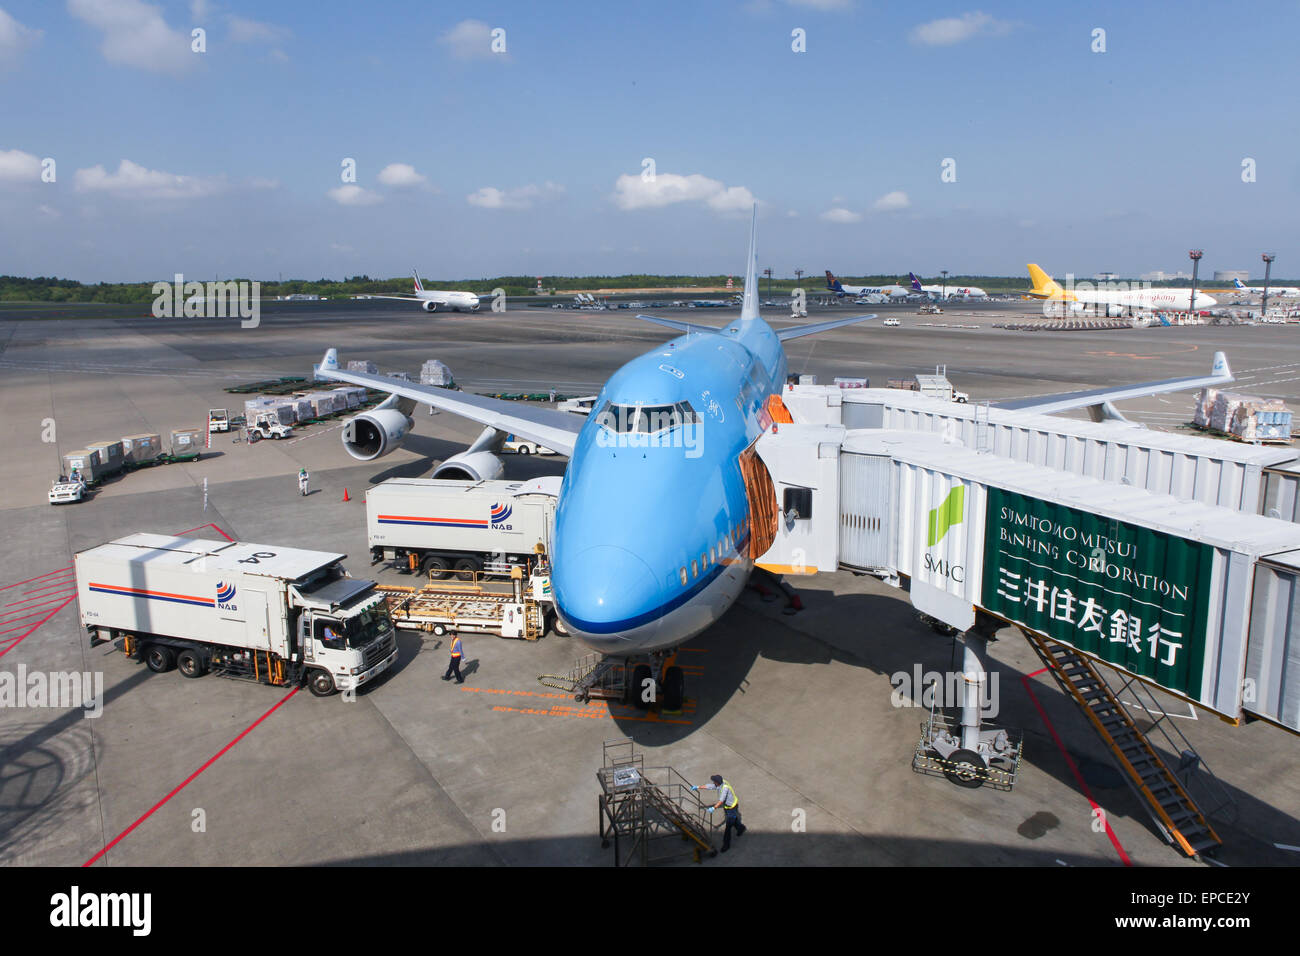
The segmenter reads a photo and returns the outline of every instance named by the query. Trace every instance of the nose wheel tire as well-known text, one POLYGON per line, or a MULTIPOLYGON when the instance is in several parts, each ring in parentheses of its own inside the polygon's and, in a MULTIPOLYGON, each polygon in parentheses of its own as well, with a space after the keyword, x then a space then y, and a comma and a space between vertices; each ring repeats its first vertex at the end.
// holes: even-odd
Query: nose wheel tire
POLYGON ((627 690, 629 702, 639 710, 647 710, 657 697, 660 691, 658 687, 654 685, 652 670, 648 664, 639 664, 633 669, 632 678, 627 690))
POLYGON ((979 789, 989 778, 988 766, 978 754, 966 749, 957 749, 948 758, 944 773, 949 780, 958 786, 969 789, 979 789))
POLYGON ((662 687, 662 710, 668 712, 680 712, 683 706, 685 685, 683 672, 680 667, 673 666, 665 669, 662 687))

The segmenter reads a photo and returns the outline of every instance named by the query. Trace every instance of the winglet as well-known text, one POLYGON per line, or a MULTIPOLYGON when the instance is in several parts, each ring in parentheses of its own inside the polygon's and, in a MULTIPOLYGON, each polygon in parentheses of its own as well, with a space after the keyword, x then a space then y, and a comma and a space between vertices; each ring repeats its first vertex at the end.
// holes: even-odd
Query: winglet
POLYGON ((1211 375, 1217 377, 1223 377, 1229 380, 1233 380, 1233 375, 1229 366, 1225 353, 1221 351, 1216 351, 1214 355, 1211 375))
POLYGON ((759 303, 757 283, 756 228, 757 203, 753 207, 749 248, 740 318, 742 322, 759 318, 759 303))

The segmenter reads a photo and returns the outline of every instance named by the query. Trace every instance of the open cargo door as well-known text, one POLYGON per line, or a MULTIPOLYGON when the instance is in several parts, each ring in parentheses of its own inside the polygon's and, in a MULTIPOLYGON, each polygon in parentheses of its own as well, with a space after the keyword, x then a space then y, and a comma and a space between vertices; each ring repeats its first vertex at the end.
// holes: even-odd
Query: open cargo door
POLYGON ((738 459, 749 505, 750 529, 748 556, 756 560, 769 550, 776 538, 779 527, 779 511, 775 492, 770 473, 753 446, 742 452, 738 459))

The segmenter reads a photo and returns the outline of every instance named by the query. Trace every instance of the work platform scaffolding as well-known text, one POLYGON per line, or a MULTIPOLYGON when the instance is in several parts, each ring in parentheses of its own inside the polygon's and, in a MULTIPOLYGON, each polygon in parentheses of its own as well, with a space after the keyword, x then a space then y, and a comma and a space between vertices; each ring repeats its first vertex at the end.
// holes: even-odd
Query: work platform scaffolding
POLYGON ((771 479, 767 488, 748 482, 752 514, 770 514, 771 543, 756 563, 778 574, 795 575, 843 569, 870 574, 906 590, 918 611, 958 633, 963 651, 959 698, 951 717, 934 706, 912 763, 920 773, 941 773, 962 786, 1013 787, 1021 762, 1020 734, 980 722, 985 643, 1001 627, 1016 625, 1106 745, 1116 765, 1165 838, 1190 856, 1210 851, 1221 842, 1210 820, 1231 818, 1232 804, 1199 755, 1151 696, 1153 687, 1235 724, 1260 718, 1300 733, 1300 524, 1286 519, 1300 514, 1300 473, 1295 450, 1235 445, 1204 438, 1153 432, 1125 421, 1112 406, 1091 408, 1093 422, 940 400, 904 390, 791 385, 781 395, 786 414, 753 447, 771 479))
POLYGON ((616 740, 604 743, 602 767, 596 772, 601 791, 599 798, 599 832, 602 848, 613 848, 613 865, 619 866, 655 864, 689 856, 697 863, 718 853, 713 843, 722 814, 712 812, 687 780, 670 767, 645 767, 643 754, 636 753, 632 741, 616 740))

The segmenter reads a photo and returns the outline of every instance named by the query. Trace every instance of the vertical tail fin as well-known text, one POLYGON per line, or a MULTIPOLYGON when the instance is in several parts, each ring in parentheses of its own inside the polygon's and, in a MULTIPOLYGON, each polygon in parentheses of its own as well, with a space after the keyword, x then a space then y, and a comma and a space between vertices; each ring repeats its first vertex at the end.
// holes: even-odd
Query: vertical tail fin
POLYGON ((750 240, 741 310, 740 321, 745 321, 759 318, 759 300, 757 288, 756 229, 757 206, 755 202, 752 213, 750 240))
POLYGON ((1241 290, 1246 288, 1243 282, 1238 278, 1234 278, 1233 282, 1236 289, 1241 290))
POLYGON ((414 290, 416 293, 423 292, 423 287, 417 271, 413 269, 414 285, 414 290))
POLYGON ((841 291, 841 284, 828 269, 825 271, 827 288, 832 291, 841 291))
POLYGON ((1064 298, 1064 289, 1035 263, 1028 263, 1027 267, 1033 286, 1029 294, 1038 297, 1064 298))
POLYGON ((919 279, 911 272, 909 272, 909 276, 911 287, 914 292, 923 292, 923 289, 919 279))

